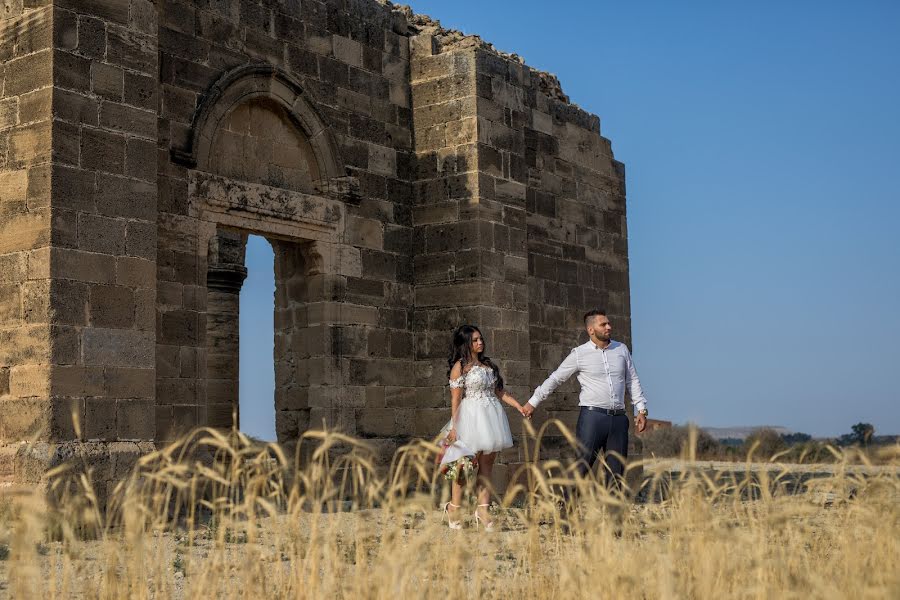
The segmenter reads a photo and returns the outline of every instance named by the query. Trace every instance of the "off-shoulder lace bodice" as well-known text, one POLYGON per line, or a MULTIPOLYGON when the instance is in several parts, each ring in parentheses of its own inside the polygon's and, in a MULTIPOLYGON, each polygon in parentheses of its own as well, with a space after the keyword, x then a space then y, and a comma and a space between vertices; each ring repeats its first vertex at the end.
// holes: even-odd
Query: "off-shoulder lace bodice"
POLYGON ((475 365, 468 372, 449 382, 451 388, 465 388, 463 401, 470 400, 483 405, 498 404, 500 402, 496 395, 496 390, 497 380, 493 370, 488 367, 480 365, 475 365))

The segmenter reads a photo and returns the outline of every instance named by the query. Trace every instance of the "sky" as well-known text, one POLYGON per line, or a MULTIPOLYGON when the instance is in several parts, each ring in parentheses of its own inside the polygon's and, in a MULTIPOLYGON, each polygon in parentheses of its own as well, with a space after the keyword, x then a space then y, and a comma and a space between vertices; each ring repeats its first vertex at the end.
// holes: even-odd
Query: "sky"
MULTIPOLYGON (((416 0, 410 6, 452 28, 480 35, 499 49, 521 55, 530 66, 557 74, 571 100, 601 118, 601 134, 611 139, 615 157, 626 165, 634 356, 653 418, 718 427, 776 425, 818 436, 837 436, 859 421, 873 423, 877 434, 900 434, 900 315, 900 15, 900 3, 892 0, 852 2, 816 0, 571 2, 522 1, 416 0)), ((261 391, 260 366, 267 351, 255 350, 242 366, 242 383, 261 391)), ((264 242, 248 251, 249 272, 271 270, 271 251, 264 242)), ((251 418, 242 406, 242 420, 251 418)))

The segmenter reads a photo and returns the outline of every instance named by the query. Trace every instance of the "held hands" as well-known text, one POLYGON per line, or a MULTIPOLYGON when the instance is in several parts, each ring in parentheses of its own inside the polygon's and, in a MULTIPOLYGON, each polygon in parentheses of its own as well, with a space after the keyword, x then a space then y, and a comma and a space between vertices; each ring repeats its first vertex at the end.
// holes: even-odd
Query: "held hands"
POLYGON ((534 407, 529 403, 526 402, 524 405, 520 406, 520 412, 525 419, 530 419, 534 411, 534 407))

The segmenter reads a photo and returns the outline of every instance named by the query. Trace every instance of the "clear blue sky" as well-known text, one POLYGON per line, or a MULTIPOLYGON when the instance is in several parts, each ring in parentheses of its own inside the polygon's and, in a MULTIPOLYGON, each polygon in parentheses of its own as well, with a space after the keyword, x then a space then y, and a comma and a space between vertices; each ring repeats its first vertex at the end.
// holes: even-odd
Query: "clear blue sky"
MULTIPOLYGON (((712 426, 775 424, 817 435, 838 435, 860 420, 874 423, 877 433, 900 433, 900 133, 900 1, 866 1, 644 2, 417 0, 412 8, 524 57, 530 66, 556 73, 573 102, 601 117, 601 130, 627 168, 634 356, 655 417, 712 426)), ((259 363, 242 372, 245 382, 259 372, 259 363)), ((255 362, 269 350, 252 350, 255 362)))

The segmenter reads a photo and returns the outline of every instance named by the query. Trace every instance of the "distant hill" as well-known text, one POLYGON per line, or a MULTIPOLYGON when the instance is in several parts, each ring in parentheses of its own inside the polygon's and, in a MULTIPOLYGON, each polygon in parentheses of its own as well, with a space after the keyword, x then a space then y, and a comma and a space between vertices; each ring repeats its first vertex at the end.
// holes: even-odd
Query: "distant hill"
POLYGON ((771 429, 782 435, 792 433, 789 429, 780 426, 760 425, 761 426, 737 427, 701 427, 701 429, 717 440, 730 439, 737 439, 744 440, 754 431, 763 428, 771 429))

